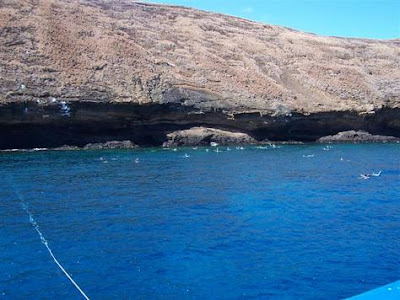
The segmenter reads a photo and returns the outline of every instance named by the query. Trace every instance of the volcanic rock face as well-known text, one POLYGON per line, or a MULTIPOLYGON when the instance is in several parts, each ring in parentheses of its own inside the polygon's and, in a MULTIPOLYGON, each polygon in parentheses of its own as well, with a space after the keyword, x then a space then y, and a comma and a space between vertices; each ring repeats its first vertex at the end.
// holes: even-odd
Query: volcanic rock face
POLYGON ((234 145, 256 144, 257 142, 255 139, 246 134, 242 133, 226 131, 210 128, 199 127, 195 127, 186 130, 176 131, 168 134, 168 141, 164 143, 164 146, 171 147, 169 146, 174 146, 191 145, 195 146, 200 145, 210 145, 211 143, 215 143, 221 145, 227 145, 236 144, 234 145))
POLYGON ((356 131, 350 130, 352 131, 340 132, 335 135, 328 136, 318 139, 318 142, 323 143, 334 143, 353 142, 357 143, 376 142, 391 142, 400 141, 400 139, 392 136, 388 136, 372 135, 367 132, 363 131, 356 131))
POLYGON ((2 0, 0 4, 0 149, 20 147, 55 147, 67 144, 82 146, 88 143, 103 142, 111 140, 129 140, 140 145, 159 145, 168 140, 167 136, 170 132, 201 126, 245 133, 256 139, 315 141, 320 137, 348 130, 366 130, 374 134, 400 136, 400 40, 381 41, 318 36, 277 26, 271 26, 233 17, 180 7, 139 3, 131 1, 93 0, 2 0))

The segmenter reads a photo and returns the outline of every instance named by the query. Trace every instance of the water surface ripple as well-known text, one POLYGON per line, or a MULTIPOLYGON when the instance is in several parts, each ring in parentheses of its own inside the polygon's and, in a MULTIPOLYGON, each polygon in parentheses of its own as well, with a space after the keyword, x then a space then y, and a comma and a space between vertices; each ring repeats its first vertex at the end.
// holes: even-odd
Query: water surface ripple
POLYGON ((219 148, 221 154, 205 148, 181 148, 176 151, 159 149, 100 151, 0 153, 0 298, 80 299, 80 294, 57 267, 39 238, 21 204, 18 193, 28 206, 54 254, 73 278, 92 299, 136 298, 144 299, 212 299, 273 298, 337 299, 351 296, 400 279, 400 144, 375 144, 371 145, 335 145, 328 151, 323 150, 323 145, 310 145, 236 149, 219 148), (358 179, 361 173, 379 172, 383 174, 366 180, 358 179))

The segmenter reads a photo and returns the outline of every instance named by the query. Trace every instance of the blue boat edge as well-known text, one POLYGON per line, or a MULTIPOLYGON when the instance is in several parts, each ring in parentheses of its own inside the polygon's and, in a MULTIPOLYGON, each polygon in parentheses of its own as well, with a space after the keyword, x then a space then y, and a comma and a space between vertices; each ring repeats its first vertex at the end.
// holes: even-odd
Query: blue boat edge
POLYGON ((373 300, 371 299, 389 300, 396 299, 396 300, 400 299, 400 280, 395 282, 394 282, 384 286, 368 291, 364 293, 347 298, 349 300, 373 300))

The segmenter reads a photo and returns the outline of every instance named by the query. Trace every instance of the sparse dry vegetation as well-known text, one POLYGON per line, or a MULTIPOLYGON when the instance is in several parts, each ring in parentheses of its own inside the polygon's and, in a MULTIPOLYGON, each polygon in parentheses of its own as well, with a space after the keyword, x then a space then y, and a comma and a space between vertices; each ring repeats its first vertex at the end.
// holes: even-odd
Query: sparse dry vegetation
POLYGON ((181 101, 180 97, 166 98, 170 91, 186 96, 195 93, 200 101, 190 101, 182 102, 203 109, 217 107, 232 111, 258 111, 271 114, 293 112, 320 112, 334 110, 369 111, 383 107, 400 107, 400 40, 379 41, 375 40, 322 37, 277 26, 270 26, 238 18, 180 7, 148 4, 125 0, 121 1, 101 0, 55 0, 19 1, 0 1, 0 102, 33 100, 44 93, 70 100, 81 100, 140 103, 181 101), (24 93, 15 92, 19 84, 24 84, 28 87, 24 93))

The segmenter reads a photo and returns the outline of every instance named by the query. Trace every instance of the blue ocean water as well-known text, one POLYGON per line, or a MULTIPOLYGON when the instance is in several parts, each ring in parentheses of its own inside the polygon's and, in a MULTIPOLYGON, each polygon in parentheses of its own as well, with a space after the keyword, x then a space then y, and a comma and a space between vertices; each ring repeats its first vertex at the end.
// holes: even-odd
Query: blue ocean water
POLYGON ((334 145, 326 151, 321 145, 285 145, 275 148, 246 147, 242 150, 231 147, 231 151, 221 147, 218 154, 214 148, 179 148, 175 151, 159 149, 100 151, 59 151, 0 153, 0 299, 38 298, 80 299, 81 295, 56 265, 30 221, 25 205, 42 232, 55 256, 89 297, 95 299, 250 299, 265 298, 338 299, 348 297, 400 279, 400 144, 368 144, 364 145, 334 145), (360 174, 381 171, 381 176, 368 179, 359 179, 360 174))

